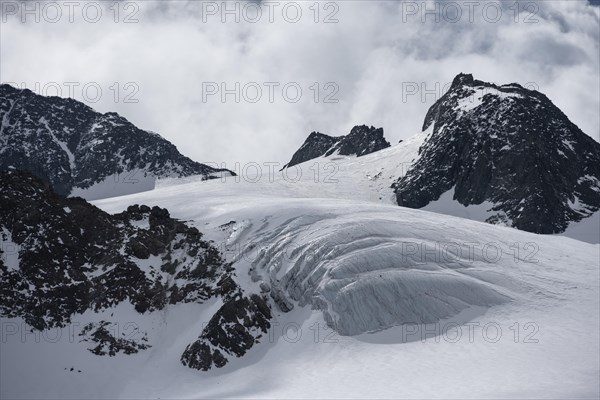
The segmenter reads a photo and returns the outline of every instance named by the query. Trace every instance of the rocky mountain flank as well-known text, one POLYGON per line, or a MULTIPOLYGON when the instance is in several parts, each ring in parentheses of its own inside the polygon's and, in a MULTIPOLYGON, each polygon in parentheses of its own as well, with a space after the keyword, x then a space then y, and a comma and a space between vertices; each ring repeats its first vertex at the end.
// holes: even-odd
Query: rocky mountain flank
POLYGON ((459 74, 454 80, 450 89, 428 110, 422 129, 433 131, 420 148, 418 160, 394 185, 398 205, 419 209, 440 198, 443 193, 454 189, 454 200, 465 206, 481 204, 486 201, 492 204, 487 222, 504 224, 526 231, 546 234, 563 232, 571 222, 577 222, 600 210, 600 144, 584 133, 542 93, 527 89, 515 83, 500 86, 474 79, 471 74, 459 74))
MULTIPOLYGON (((261 294, 245 294, 234 279, 235 274, 214 243, 204 240, 203 234, 194 227, 172 218, 166 209, 134 204, 121 213, 111 216, 80 198, 66 198, 54 192, 51 186, 27 172, 3 170, 0 174, 0 310, 0 315, 7 317, 20 317, 35 330, 64 327, 78 315, 90 310, 96 312, 109 309, 123 302, 131 303, 139 314, 151 312, 181 303, 202 303, 211 298, 221 298, 223 303, 196 340, 189 345, 181 356, 181 362, 191 368, 204 370, 225 365, 230 357, 240 357, 257 342, 270 326, 271 313, 269 299, 261 294)), ((111 321, 103 321, 84 327, 81 340, 90 343, 89 351, 98 355, 132 354, 149 348, 142 331, 138 341, 113 336, 106 327, 111 321)))
POLYGON ((114 111, 102 115, 79 101, 68 98, 40 96, 27 89, 18 89, 5 84, 0 86, 0 170, 14 169, 29 171, 35 175, 50 182, 58 194, 68 195, 75 188, 85 189, 115 174, 125 174, 132 171, 159 178, 199 175, 206 179, 210 179, 222 173, 232 175, 231 171, 214 168, 194 161, 182 155, 175 146, 158 134, 140 129, 114 111))

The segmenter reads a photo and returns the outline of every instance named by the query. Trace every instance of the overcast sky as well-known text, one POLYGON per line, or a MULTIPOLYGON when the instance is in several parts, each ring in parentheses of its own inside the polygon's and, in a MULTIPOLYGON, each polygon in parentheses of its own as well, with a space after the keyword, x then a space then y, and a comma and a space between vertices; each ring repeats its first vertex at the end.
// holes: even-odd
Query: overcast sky
POLYGON ((439 2, 353 1, 321 2, 236 2, 164 1, 83 3, 59 1, 49 4, 29 2, 25 11, 20 3, 2 0, 0 81, 16 83, 46 94, 56 94, 58 86, 63 97, 73 96, 102 112, 116 111, 141 128, 160 133, 191 158, 203 162, 226 162, 229 169, 236 162, 286 162, 312 130, 334 135, 347 134, 355 124, 366 124, 384 128, 386 138, 393 144, 420 131, 426 111, 458 72, 471 72, 478 79, 502 84, 516 82, 543 92, 585 132, 598 141, 600 128, 599 9, 585 0, 521 2, 518 13, 512 0, 508 3, 476 1, 439 2), (222 102, 221 89, 229 90, 222 102))

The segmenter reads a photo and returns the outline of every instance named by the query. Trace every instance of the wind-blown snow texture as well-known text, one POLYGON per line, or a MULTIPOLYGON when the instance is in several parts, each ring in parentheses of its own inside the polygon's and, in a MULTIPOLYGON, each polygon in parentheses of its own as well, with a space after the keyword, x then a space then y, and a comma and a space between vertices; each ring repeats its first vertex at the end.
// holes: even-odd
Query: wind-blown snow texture
MULTIPOLYGON (((218 170, 191 160, 178 152, 175 146, 157 134, 141 130, 116 113, 101 114, 80 102, 70 99, 40 96, 27 89, 20 90, 6 84, 0 86, 0 171, 11 168, 29 171, 39 177, 50 181, 58 194, 68 195, 74 189, 86 189, 109 178, 113 190, 123 190, 117 184, 129 186, 148 175, 155 177, 181 177, 201 174, 206 180, 220 174, 231 174, 228 170, 218 170)), ((79 191, 78 195, 85 195, 85 191, 79 191)), ((106 197, 111 197, 105 190, 106 197)))

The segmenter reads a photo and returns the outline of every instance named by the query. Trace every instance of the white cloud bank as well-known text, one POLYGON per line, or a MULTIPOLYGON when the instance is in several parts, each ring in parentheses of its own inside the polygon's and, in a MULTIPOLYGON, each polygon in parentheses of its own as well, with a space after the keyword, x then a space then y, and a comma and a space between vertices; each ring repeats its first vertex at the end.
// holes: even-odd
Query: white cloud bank
MULTIPOLYGON (((201 162, 226 162, 230 169, 234 163, 277 161, 285 163, 313 129, 330 134, 346 134, 355 124, 383 125, 387 139, 393 143, 419 132, 426 112, 436 99, 434 93, 409 95, 402 91, 415 85, 439 94, 458 72, 472 72, 478 79, 500 83, 516 82, 538 87, 584 131, 598 141, 600 128, 599 10, 584 0, 523 2, 517 14, 512 1, 506 3, 477 1, 438 2, 354 1, 322 2, 276 2, 250 3, 240 2, 158 1, 102 3, 102 16, 93 24, 97 4, 57 2, 60 15, 48 3, 2 1, 0 81, 20 83, 34 90, 37 82, 52 94, 51 81, 59 84, 65 97, 69 94, 68 82, 78 82, 72 96, 83 101, 82 86, 95 81, 104 93, 97 102, 86 102, 101 112, 116 111, 144 129, 156 131, 177 145, 181 152, 201 162), (225 83, 229 89, 254 82, 262 89, 262 96, 255 104, 228 94, 224 104, 218 95, 202 97, 209 82, 225 83), (298 83, 303 93, 297 104, 285 100, 281 90, 286 83, 298 83), (123 102, 137 88, 138 103, 123 102), (236 14, 224 14, 225 6, 229 11, 238 6, 240 22, 235 22, 236 14), (272 104, 267 82, 276 82, 272 104), (262 8, 262 17, 252 24, 258 6, 262 8), (338 103, 325 103, 326 96, 337 91, 331 98, 338 103), (298 6, 303 15, 293 24, 298 6), (319 87, 318 102, 314 100, 317 81, 319 87), (121 88, 115 100, 115 81, 121 88), (33 12, 21 15, 24 6, 33 12), (137 22, 125 23, 126 17, 137 22), (41 22, 34 22, 37 12, 41 22)), ((256 85, 247 86, 247 97, 254 98, 256 85)), ((90 100, 95 99, 92 86, 87 94, 90 100)), ((288 96, 295 97, 295 90, 290 86, 288 96)))

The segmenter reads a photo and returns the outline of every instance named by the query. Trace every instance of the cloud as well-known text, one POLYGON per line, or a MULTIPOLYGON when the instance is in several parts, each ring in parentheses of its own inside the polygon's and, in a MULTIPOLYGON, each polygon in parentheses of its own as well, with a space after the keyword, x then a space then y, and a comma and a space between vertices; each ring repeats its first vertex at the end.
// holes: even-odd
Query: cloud
MULTIPOLYGON (((56 82, 67 96, 66 82, 79 82, 72 96, 85 101, 84 84, 93 96, 94 82, 103 90, 98 102, 86 102, 100 111, 117 111, 142 128, 156 131, 177 145, 182 152, 199 161, 235 163, 277 161, 284 164, 312 130, 338 135, 347 133, 355 123, 383 126, 391 143, 408 137, 420 130, 426 111, 458 72, 471 72, 479 79, 500 83, 514 82, 535 85, 587 133, 599 141, 599 11, 585 0, 557 2, 528 2, 534 5, 516 12, 513 2, 482 2, 470 9, 466 2, 390 2, 378 1, 320 2, 316 8, 312 2, 230 2, 224 7, 222 2, 162 1, 99 3, 103 16, 93 24, 95 7, 82 4, 74 11, 72 24, 62 1, 55 2, 63 8, 62 18, 56 24, 48 21, 53 15, 43 15, 37 24, 29 14, 24 23, 2 4, 0 81, 23 83, 33 89, 56 82), (232 92, 221 103, 221 89, 234 90, 239 82, 239 104, 232 92), (214 83, 220 90, 216 95, 205 96, 214 83), (407 96, 407 88, 419 87, 419 92, 407 96), (303 94, 297 102, 293 102, 298 86, 303 94), (251 102, 259 89, 262 95, 256 103, 251 102), (298 9, 302 14, 295 23, 298 9)), ((39 3, 40 15, 46 3, 39 3)))

